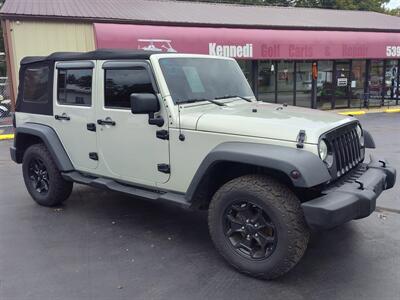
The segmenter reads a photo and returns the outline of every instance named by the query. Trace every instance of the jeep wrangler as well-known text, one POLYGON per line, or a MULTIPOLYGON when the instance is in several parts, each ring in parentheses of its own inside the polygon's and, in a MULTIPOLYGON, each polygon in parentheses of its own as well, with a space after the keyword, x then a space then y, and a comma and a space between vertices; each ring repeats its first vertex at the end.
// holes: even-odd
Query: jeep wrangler
POLYGON ((17 163, 22 163, 24 181, 31 196, 41 206, 54 206, 63 203, 71 194, 74 182, 125 193, 140 198, 174 203, 188 208, 208 210, 209 234, 219 252, 229 263, 240 271, 258 277, 272 279, 284 274, 294 267, 304 254, 309 240, 310 229, 329 229, 349 221, 369 216, 375 209, 377 196, 395 184, 396 172, 384 159, 364 162, 365 149, 375 147, 372 137, 355 118, 321 111, 257 101, 246 79, 236 61, 230 58, 196 55, 117 50, 97 50, 85 53, 55 53, 45 57, 27 57, 21 60, 18 95, 14 120, 15 140, 10 150, 12 159, 17 163))

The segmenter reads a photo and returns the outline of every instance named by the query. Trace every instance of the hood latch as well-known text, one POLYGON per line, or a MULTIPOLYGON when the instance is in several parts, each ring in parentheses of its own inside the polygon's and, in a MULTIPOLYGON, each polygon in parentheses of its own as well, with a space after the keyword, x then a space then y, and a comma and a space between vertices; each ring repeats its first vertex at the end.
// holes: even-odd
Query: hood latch
POLYGON ((296 144, 297 148, 298 148, 302 149, 304 146, 304 142, 306 137, 306 133, 305 130, 300 130, 298 135, 297 138, 297 146, 296 144))

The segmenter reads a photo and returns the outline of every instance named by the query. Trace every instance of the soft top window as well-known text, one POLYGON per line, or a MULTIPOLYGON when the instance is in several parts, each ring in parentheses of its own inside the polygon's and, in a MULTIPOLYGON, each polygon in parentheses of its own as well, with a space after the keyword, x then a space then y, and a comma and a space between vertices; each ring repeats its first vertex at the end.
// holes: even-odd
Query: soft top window
POLYGON ((49 99, 49 87, 48 89, 49 81, 49 77, 50 71, 48 66, 39 66, 37 67, 30 67, 26 69, 24 74, 23 99, 24 102, 47 103, 49 99))

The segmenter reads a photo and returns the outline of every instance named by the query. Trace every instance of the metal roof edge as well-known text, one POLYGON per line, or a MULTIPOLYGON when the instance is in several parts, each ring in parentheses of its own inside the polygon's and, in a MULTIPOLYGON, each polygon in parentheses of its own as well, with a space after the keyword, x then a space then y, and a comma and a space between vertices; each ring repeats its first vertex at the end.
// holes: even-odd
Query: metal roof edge
POLYGON ((165 26, 199 27, 228 28, 255 29, 287 30, 324 31, 339 31, 362 32, 377 32, 400 33, 400 29, 361 28, 342 27, 302 26, 290 26, 268 25, 259 25, 233 24, 211 23, 180 22, 159 21, 143 20, 132 20, 112 18, 75 17, 54 16, 44 15, 30 15, 6 14, 0 12, 0 19, 17 20, 38 20, 38 19, 46 21, 69 21, 73 20, 82 23, 109 23, 133 25, 142 25, 165 26))

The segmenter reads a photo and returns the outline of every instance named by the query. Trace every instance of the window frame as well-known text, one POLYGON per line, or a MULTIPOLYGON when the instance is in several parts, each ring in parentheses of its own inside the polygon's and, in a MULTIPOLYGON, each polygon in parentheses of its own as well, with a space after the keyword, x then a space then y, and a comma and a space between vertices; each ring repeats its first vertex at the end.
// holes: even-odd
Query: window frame
POLYGON ((129 107, 112 107, 106 106, 106 70, 128 70, 142 68, 147 72, 155 95, 159 95, 159 89, 154 76, 153 70, 149 62, 150 61, 134 60, 127 61, 121 60, 109 60, 102 63, 103 75, 103 87, 102 91, 103 95, 103 101, 102 106, 104 110, 130 111, 132 109, 129 107))

